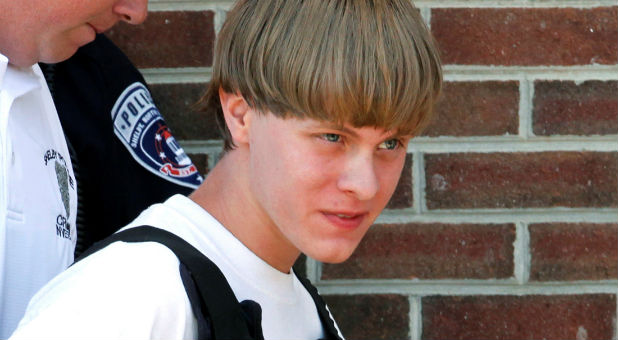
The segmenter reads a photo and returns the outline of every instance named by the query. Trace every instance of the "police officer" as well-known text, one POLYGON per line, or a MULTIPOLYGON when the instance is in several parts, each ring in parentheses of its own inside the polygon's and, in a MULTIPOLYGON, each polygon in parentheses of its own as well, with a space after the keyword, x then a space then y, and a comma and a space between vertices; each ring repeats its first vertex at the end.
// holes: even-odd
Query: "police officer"
POLYGON ((95 242, 108 236, 135 218, 138 213, 154 203, 161 202, 175 193, 188 194, 203 181, 196 167, 178 144, 157 108, 143 77, 122 51, 103 34, 99 34, 93 42, 80 48, 69 60, 56 64, 41 64, 51 91, 68 144, 78 187, 77 226, 77 239, 76 256, 95 242))

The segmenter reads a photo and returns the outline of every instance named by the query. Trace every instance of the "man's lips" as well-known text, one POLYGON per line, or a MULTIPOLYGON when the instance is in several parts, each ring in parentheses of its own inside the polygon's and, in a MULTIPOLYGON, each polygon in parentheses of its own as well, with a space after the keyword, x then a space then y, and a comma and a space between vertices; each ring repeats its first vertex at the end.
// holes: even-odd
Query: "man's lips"
POLYGON ((359 227, 369 213, 363 212, 339 211, 323 211, 322 213, 329 222, 337 227, 344 229, 355 229, 359 227))

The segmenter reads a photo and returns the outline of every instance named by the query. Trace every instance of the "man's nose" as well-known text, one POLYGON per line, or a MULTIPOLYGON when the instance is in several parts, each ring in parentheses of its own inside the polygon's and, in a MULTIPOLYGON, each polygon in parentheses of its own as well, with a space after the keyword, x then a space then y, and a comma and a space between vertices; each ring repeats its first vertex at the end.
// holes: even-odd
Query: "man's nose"
POLYGON ((367 155, 363 154, 357 154, 349 158, 338 180, 338 185, 339 189, 350 194, 355 196, 358 200, 368 200, 373 198, 377 193, 379 189, 379 183, 375 169, 374 158, 372 154, 367 155))
POLYGON ((148 0, 120 0, 115 4, 113 9, 115 13, 121 16, 122 20, 130 24, 140 24, 146 19, 148 10, 148 0))

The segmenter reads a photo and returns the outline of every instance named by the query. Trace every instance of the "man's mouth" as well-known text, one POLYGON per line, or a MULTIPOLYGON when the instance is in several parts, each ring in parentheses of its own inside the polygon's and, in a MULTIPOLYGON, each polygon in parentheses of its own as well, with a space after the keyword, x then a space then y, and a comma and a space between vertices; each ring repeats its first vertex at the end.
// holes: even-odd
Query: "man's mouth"
POLYGON ((367 215, 367 212, 334 212, 324 211, 323 214, 328 221, 333 225, 339 228, 346 229, 355 229, 359 227, 362 223, 367 215))

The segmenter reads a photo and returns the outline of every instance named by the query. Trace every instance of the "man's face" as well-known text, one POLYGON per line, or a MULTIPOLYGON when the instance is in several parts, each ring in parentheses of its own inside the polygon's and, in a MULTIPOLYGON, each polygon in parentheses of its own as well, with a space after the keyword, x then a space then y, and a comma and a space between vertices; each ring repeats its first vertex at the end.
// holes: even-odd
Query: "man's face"
POLYGON ((0 38, 0 52, 8 56, 11 63, 20 66, 28 66, 38 62, 54 63, 62 61, 73 55, 78 48, 94 40, 96 34, 105 31, 121 20, 134 24, 144 22, 147 12, 147 0, 21 0, 14 3, 20 4, 12 9, 13 22, 2 27, 6 41, 0 38))
POLYGON ((249 165, 250 191, 266 221, 271 221, 269 229, 283 241, 318 261, 335 263, 343 261, 349 257, 371 225, 388 202, 396 187, 404 164, 409 137, 396 136, 392 133, 378 128, 370 127, 355 128, 350 126, 339 127, 333 124, 310 119, 280 119, 271 114, 253 115, 249 134, 250 156, 249 165))

